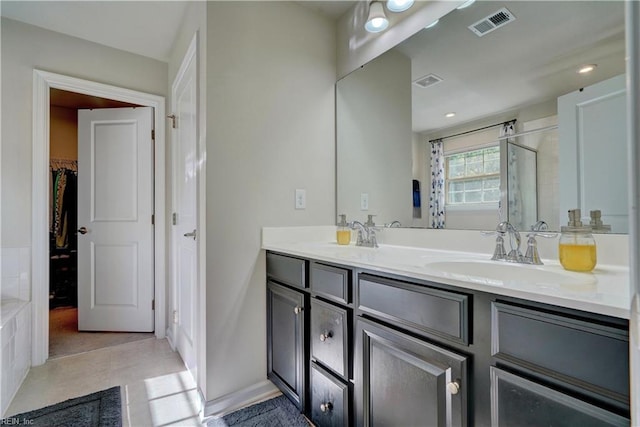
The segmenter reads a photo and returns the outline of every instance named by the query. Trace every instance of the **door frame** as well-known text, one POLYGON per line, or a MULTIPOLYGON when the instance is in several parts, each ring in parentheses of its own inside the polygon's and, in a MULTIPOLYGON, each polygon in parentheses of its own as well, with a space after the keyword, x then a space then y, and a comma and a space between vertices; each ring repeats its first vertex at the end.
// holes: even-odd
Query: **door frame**
POLYGON ((154 327, 156 339, 164 338, 166 325, 165 290, 166 285, 165 258, 166 251, 165 232, 166 228, 165 197, 165 97, 35 69, 33 75, 32 167, 32 258, 31 262, 32 296, 32 365, 36 366, 46 363, 49 352, 49 218, 48 210, 49 200, 49 167, 50 145, 49 137, 50 121, 50 89, 52 88, 146 106, 154 107, 155 146, 154 151, 154 211, 155 216, 154 239, 154 292, 155 300, 154 327))

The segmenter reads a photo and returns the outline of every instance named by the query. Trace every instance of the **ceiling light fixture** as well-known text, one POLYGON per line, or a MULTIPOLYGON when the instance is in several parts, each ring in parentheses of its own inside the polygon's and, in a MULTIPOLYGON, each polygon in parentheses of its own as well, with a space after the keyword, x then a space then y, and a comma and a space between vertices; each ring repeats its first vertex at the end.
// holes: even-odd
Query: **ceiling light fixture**
POLYGON ((597 66, 597 64, 585 64, 587 65, 582 65, 577 71, 577 73, 581 74, 585 74, 589 73, 594 70, 597 66))
POLYGON ((414 0, 388 0, 386 4, 387 5, 387 9, 392 12, 402 12, 407 10, 414 4, 414 0))
POLYGON ((383 7, 381 2, 377 1, 373 1, 370 5, 369 10, 369 14, 367 20, 365 24, 365 29, 369 32, 373 33, 377 33, 385 30, 388 26, 389 22, 384 13, 383 7))
POLYGON ((468 0, 468 1, 457 7, 456 9, 461 10, 459 9, 464 9, 468 7, 473 4, 476 0, 468 0))
POLYGON ((439 20, 440 19, 437 19, 425 27, 423 28, 427 29, 431 28, 438 24, 439 20))
POLYGON ((455 116, 457 114, 454 112, 448 112, 450 113, 446 113, 445 116, 447 118, 451 118, 455 116))

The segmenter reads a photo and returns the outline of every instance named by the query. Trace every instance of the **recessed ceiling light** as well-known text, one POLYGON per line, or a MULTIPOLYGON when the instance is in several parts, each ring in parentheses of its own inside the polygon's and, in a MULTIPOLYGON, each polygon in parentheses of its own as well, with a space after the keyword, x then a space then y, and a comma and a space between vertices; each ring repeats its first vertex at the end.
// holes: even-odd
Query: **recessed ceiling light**
POLYGON ((464 3, 458 7, 456 8, 459 9, 463 9, 468 7, 473 4, 476 0, 468 0, 468 1, 464 3))
POLYGON ((402 12, 407 10, 414 4, 414 0, 388 0, 386 6, 387 4, 387 9, 392 12, 402 12))
POLYGON ((585 74, 590 72, 594 70, 597 66, 597 64, 585 64, 587 65, 582 65, 577 71, 577 73, 581 74, 585 74))
POLYGON ((425 29, 428 29, 433 27, 438 24, 439 20, 440 19, 438 19, 434 21, 430 24, 425 27, 425 29))
POLYGON ((448 112, 450 113, 446 113, 445 116, 445 117, 450 118, 455 116, 457 114, 454 112, 448 112))

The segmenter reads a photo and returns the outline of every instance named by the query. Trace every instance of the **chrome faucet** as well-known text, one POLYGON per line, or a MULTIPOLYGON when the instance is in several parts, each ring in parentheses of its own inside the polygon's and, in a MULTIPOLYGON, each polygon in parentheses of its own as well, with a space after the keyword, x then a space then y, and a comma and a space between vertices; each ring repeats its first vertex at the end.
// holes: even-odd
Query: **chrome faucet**
POLYGON ((401 223, 397 220, 395 220, 389 223, 384 224, 384 227, 387 228, 391 228, 395 227, 397 228, 401 227, 401 223))
POLYGON ((377 241, 375 233, 376 230, 375 225, 372 220, 372 215, 370 215, 367 224, 363 224, 358 221, 353 221, 349 224, 350 228, 358 231, 356 242, 356 246, 360 246, 376 248, 378 247, 377 241))
POLYGON ((537 248, 536 236, 541 236, 547 238, 555 237, 558 233, 548 232, 548 225, 543 221, 539 221, 531 227, 531 231, 527 235, 528 239, 526 255, 522 255, 520 250, 521 238, 519 231, 513 225, 506 221, 503 221, 498 224, 495 231, 483 231, 482 234, 487 235, 497 235, 494 253, 491 259, 504 261, 538 265, 543 264, 539 256, 537 248), (506 234, 509 239, 510 251, 507 253, 504 246, 504 237, 506 234))

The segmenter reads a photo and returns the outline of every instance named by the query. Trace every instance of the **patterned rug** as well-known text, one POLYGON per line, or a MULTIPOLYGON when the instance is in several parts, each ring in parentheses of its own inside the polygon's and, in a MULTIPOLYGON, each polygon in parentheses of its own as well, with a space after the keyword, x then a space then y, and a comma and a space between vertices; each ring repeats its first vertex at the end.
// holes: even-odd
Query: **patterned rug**
POLYGON ((245 408, 244 408, 227 415, 219 419, 213 419, 207 423, 207 427, 268 427, 309 427, 310 423, 306 419, 290 401, 283 395, 245 408))
POLYGON ((94 427, 122 427, 120 386, 116 386, 109 389, 72 399, 36 410, 14 415, 0 421, 0 425, 23 425, 35 427, 64 427, 71 426, 94 427))

